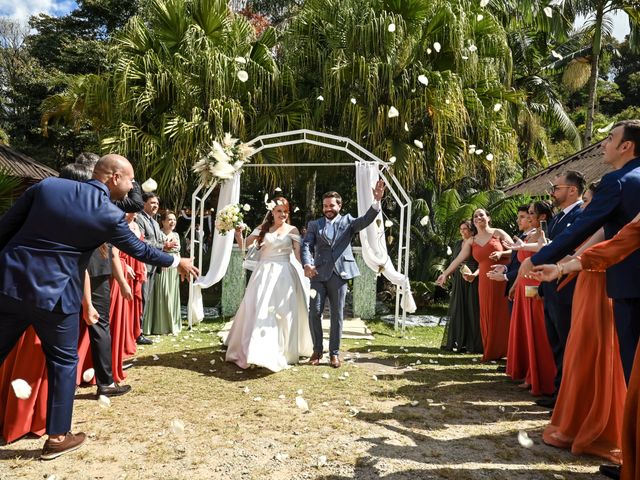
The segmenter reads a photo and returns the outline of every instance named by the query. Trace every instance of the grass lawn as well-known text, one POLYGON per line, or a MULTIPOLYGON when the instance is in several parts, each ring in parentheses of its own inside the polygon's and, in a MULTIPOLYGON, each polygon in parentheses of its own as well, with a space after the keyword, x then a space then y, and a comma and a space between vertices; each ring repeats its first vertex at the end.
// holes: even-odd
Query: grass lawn
POLYGON ((95 388, 81 388, 76 397, 73 430, 85 431, 90 439, 83 449, 50 462, 38 461, 42 439, 28 438, 0 447, 0 479, 42 479, 54 474, 56 479, 350 479, 588 479, 597 471, 598 458, 576 456, 541 444, 541 431, 550 419, 548 412, 532 403, 534 399, 496 371, 496 364, 480 364, 478 355, 463 355, 439 351, 442 327, 409 328, 402 339, 389 325, 379 321, 368 322, 376 338, 371 341, 343 340, 343 368, 299 365, 274 375, 262 369, 243 370, 223 361, 225 355, 216 334, 223 324, 223 319, 202 324, 177 336, 153 337, 157 343, 140 349, 126 381, 134 388, 130 394, 112 399, 110 408, 102 408, 94 398, 95 388), (520 445, 517 438, 519 430, 526 430, 535 443, 530 449, 520 445), (307 413, 296 406, 296 396, 302 396, 309 406, 307 413))

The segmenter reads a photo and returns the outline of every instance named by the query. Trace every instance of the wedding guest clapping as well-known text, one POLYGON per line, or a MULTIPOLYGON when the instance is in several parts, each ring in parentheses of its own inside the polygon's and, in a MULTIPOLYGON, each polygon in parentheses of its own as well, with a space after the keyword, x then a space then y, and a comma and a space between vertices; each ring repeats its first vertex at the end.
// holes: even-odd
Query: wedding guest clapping
MULTIPOLYGON (((182 324, 181 319, 179 284, 178 275, 176 269, 160 269, 156 274, 156 278, 149 305, 145 310, 143 317, 143 335, 154 334, 176 334, 180 332, 182 324)), ((174 230, 176 225, 176 214, 170 210, 166 210, 161 213, 159 225, 163 234, 164 246, 164 251, 173 254, 180 254, 180 237, 174 230)))
POLYGON ((506 356, 509 331, 509 316, 507 300, 501 285, 490 280, 487 275, 495 261, 490 258, 493 252, 505 250, 502 242, 511 240, 508 234, 502 230, 490 226, 490 218, 486 211, 480 208, 475 211, 472 218, 474 229, 474 236, 464 242, 460 253, 435 282, 442 286, 448 278, 462 263, 465 259, 472 255, 479 264, 479 286, 480 326, 483 343, 483 353, 482 361, 497 360, 506 356))

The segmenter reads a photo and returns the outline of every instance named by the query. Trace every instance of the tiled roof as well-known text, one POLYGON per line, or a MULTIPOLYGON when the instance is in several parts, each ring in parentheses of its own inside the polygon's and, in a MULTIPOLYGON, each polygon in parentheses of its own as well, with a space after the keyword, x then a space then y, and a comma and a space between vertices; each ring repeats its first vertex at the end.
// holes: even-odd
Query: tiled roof
POLYGON ((598 142, 578 152, 517 183, 503 189, 506 196, 512 196, 518 194, 537 196, 546 195, 554 177, 568 170, 573 170, 581 172, 585 177, 588 184, 599 179, 605 174, 611 171, 611 167, 603 162, 601 150, 601 142, 598 142))
POLYGON ((0 145, 0 171, 5 171, 8 175, 18 177, 30 181, 38 181, 51 176, 58 176, 58 173, 53 169, 23 154, 4 145, 0 145))

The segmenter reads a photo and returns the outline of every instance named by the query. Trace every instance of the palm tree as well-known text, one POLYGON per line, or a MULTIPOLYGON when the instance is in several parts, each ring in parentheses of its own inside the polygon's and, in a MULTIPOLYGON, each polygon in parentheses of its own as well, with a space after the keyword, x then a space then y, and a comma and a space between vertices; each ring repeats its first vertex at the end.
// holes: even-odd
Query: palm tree
POLYGON ((631 31, 629 38, 629 44, 633 52, 640 50, 640 14, 637 3, 629 0, 575 0, 576 13, 590 18, 585 31, 591 36, 590 75, 588 84, 589 91, 584 138, 584 144, 588 145, 592 142, 593 124, 597 94, 597 83, 599 72, 599 65, 601 54, 603 37, 610 36, 612 28, 612 21, 608 15, 621 11, 627 12, 629 19, 631 31))
POLYGON ((11 205, 13 200, 13 197, 17 187, 20 185, 20 180, 16 177, 10 176, 4 171, 0 169, 0 214, 4 213, 11 205))

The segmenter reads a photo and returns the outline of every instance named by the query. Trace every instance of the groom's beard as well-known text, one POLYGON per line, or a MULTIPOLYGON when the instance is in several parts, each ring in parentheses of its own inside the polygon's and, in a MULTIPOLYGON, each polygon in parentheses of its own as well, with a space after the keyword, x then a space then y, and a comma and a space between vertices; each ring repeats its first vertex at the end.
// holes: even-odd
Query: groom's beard
POLYGON ((339 212, 331 211, 323 211, 324 215, 327 220, 332 220, 338 216, 339 212))

